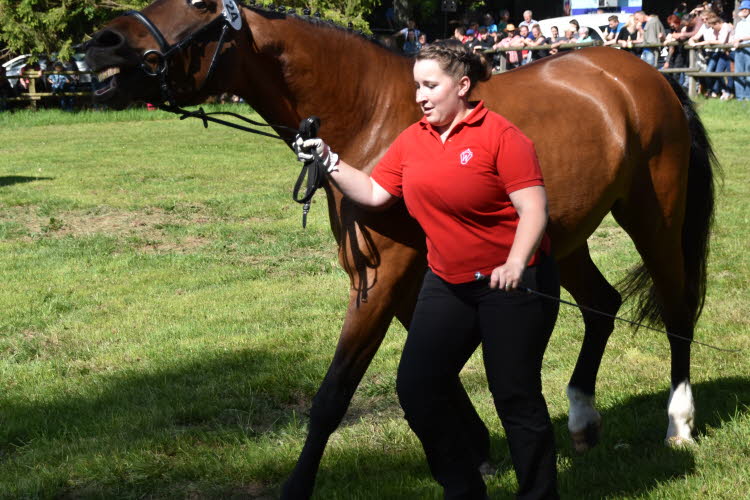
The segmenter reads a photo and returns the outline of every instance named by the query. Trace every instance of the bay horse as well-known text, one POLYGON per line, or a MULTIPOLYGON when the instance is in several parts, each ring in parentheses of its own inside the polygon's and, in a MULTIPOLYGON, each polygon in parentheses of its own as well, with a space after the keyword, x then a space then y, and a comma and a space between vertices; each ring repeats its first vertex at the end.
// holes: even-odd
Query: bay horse
MULTIPOLYGON (((713 217, 715 157, 704 129, 685 93, 649 66, 624 51, 598 47, 556 55, 494 77, 477 87, 473 96, 514 122, 536 145, 549 197, 549 230, 563 285, 579 304, 615 315, 625 296, 637 300, 639 320, 662 321, 667 330, 691 339, 705 296, 708 237, 713 217), (624 281, 621 293, 605 279, 591 258, 586 241, 609 211, 630 236, 643 261, 624 281), (563 120, 561 126, 547 126, 551 117, 563 120), (576 127, 565 125, 574 116, 576 127)), ((401 131, 420 118, 412 81, 413 60, 385 49, 364 36, 302 13, 234 4, 234 0, 157 0, 140 12, 115 18, 87 43, 87 61, 103 80, 96 94, 99 101, 117 109, 135 101, 198 104, 210 95, 228 92, 241 96, 289 142, 293 134, 281 126, 296 128, 301 119, 314 114, 321 118, 320 136, 348 163, 369 172, 401 131), (232 27, 220 17, 228 8, 238 10, 232 27)), ((346 199, 331 184, 325 184, 330 222, 339 250, 339 261, 352 280, 348 309, 332 362, 312 403, 307 438, 296 466, 283 488, 284 498, 306 498, 312 494, 316 473, 328 439, 341 422, 355 390, 395 316, 407 329, 426 267, 424 234, 400 203, 382 212, 367 211, 346 199)), ((576 450, 583 451, 597 442, 601 418, 594 405, 595 380, 614 321, 583 310, 584 341, 567 389, 570 405, 568 425, 576 450)), ((694 406, 690 383, 690 342, 671 337, 671 389, 668 404, 667 443, 691 442, 694 406)), ((480 421, 466 423, 479 431, 486 429, 480 421)), ((475 444, 488 450, 487 441, 475 444)))

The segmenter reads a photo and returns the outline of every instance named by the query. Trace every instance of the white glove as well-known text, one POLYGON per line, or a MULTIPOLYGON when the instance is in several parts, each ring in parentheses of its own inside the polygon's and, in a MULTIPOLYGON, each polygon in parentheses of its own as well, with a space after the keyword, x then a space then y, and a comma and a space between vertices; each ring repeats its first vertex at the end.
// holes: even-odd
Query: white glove
POLYGON ((316 138, 304 140, 298 134, 292 146, 298 158, 298 161, 305 162, 314 159, 313 150, 322 162, 328 173, 338 171, 339 155, 330 150, 327 144, 320 138, 316 138))

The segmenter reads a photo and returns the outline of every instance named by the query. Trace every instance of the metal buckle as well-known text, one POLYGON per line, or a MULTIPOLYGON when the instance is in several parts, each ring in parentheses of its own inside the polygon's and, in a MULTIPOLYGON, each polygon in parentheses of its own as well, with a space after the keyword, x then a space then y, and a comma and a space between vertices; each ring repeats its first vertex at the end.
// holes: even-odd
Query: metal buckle
POLYGON ((163 53, 158 50, 152 49, 144 52, 142 56, 142 68, 147 75, 155 77, 161 75, 165 73, 167 68, 167 64, 166 59, 163 53), (158 59, 155 70, 151 68, 151 63, 147 59, 151 54, 155 54, 158 59))

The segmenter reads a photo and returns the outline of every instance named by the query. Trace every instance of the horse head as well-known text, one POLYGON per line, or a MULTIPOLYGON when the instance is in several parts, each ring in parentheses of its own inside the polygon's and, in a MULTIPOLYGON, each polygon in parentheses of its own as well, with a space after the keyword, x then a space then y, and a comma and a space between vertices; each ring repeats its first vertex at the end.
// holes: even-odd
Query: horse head
POLYGON ((210 85, 210 79, 215 78, 217 63, 226 64, 228 49, 236 44, 240 33, 244 29, 241 12, 234 0, 157 0, 139 12, 131 11, 115 19, 95 34, 86 45, 86 60, 90 67, 97 72, 100 83, 95 92, 95 99, 114 108, 122 108, 134 101, 161 103, 174 100, 182 104, 199 103, 216 89, 216 85, 210 85))

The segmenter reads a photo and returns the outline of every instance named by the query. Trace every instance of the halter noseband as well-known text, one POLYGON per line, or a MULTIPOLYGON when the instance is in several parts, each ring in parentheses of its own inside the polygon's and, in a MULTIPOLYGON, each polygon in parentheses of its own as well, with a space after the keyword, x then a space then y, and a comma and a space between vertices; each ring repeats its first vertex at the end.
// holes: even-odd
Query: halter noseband
POLYGON ((218 16, 208 23, 177 43, 170 45, 158 28, 146 15, 139 11, 133 10, 127 11, 124 15, 133 17, 146 27, 159 46, 159 49, 146 50, 142 55, 141 68, 147 76, 159 78, 162 105, 175 105, 174 94, 169 85, 167 78, 169 58, 175 53, 181 50, 196 40, 198 36, 221 24, 221 33, 206 76, 198 90, 200 91, 206 84, 215 69, 218 56, 221 51, 230 27, 239 30, 241 26, 241 19, 235 3, 231 0, 224 0, 224 11, 218 16), (155 69, 148 59, 155 56, 157 60, 155 69))

